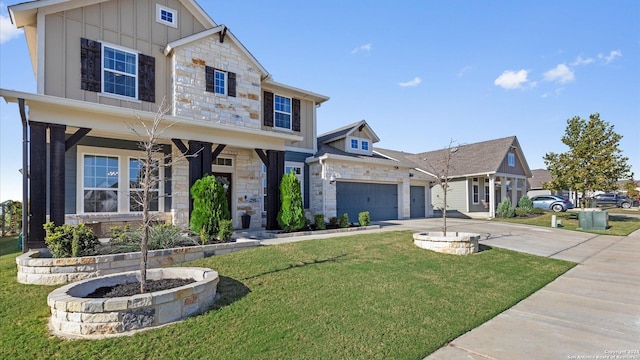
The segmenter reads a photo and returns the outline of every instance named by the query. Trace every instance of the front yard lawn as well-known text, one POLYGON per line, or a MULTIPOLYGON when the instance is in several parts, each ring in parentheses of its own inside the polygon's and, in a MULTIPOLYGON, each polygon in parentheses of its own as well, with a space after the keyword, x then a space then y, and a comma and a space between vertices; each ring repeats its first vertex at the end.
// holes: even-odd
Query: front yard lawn
POLYGON ((264 247, 198 260, 187 265, 208 267, 217 270, 222 277, 218 289, 221 295, 216 308, 204 314, 179 323, 129 336, 95 341, 58 339, 47 334, 47 323, 50 312, 45 299, 53 287, 17 284, 16 279, 16 255, 15 238, 2 238, 0 244, 0 359, 256 359, 419 359, 509 308, 573 267, 572 263, 487 247, 480 253, 466 256, 444 255, 413 246, 411 232, 389 232, 309 241, 264 247))
POLYGON ((609 229, 604 231, 598 230, 578 230, 578 212, 553 213, 547 212, 538 216, 527 218, 497 218, 493 221, 498 221, 516 223, 539 226, 551 227, 551 219, 552 215, 556 215, 558 220, 562 220, 562 228, 569 230, 575 230, 605 235, 613 235, 626 236, 639 229, 640 229, 640 217, 625 216, 625 213, 615 212, 609 212, 609 229))

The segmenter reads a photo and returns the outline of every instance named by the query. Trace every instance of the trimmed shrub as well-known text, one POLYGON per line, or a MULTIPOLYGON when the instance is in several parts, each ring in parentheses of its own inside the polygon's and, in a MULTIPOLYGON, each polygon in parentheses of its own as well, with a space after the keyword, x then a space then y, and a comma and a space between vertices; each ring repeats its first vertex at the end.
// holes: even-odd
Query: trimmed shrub
POLYGON ((332 227, 337 227, 338 225, 338 218, 336 217, 331 217, 329 220, 329 225, 332 227))
POLYGON ((341 214, 338 220, 338 226, 341 228, 348 228, 350 225, 349 221, 349 217, 347 213, 341 214))
POLYGON ((53 257, 57 258, 68 257, 75 257, 93 255, 95 248, 99 243, 97 236, 88 228, 82 223, 77 226, 66 224, 57 227, 53 222, 49 222, 44 225, 45 235, 45 242, 53 257))
POLYGON ((521 197, 518 202, 518 207, 523 209, 529 212, 533 209, 533 203, 531 199, 526 195, 525 195, 521 197))
POLYGON ((218 234, 218 239, 223 242, 229 242, 230 239, 233 234, 233 225, 232 220, 222 220, 219 222, 220 228, 220 230, 218 234))
POLYGON ((537 215, 539 215, 544 213, 544 210, 540 208, 532 208, 531 213, 537 215))
POLYGON ((324 219, 324 215, 322 214, 317 214, 315 215, 314 216, 314 224, 316 229, 318 230, 322 230, 326 229, 325 221, 324 219))
POLYGON ((370 213, 367 211, 363 212, 360 212, 358 215, 359 222, 360 226, 369 226, 371 222, 370 217, 370 213))
POLYGON ((497 216, 501 218, 509 218, 514 217, 515 213, 514 209, 512 208, 510 198, 506 198, 502 200, 502 202, 498 205, 497 212, 497 216))
POLYGON ((526 209, 521 207, 519 207, 515 209, 515 215, 518 217, 524 217, 528 215, 529 214, 529 210, 526 209))
POLYGON ((230 219, 225 190, 222 184, 212 175, 207 175, 196 181, 190 190, 190 193, 193 199, 193 209, 190 222, 190 229, 195 233, 200 234, 201 242, 204 244, 218 235, 220 230, 220 221, 230 219))
POLYGON ((307 222, 304 213, 300 183, 296 175, 292 172, 284 175, 280 184, 280 196, 281 206, 277 218, 280 228, 286 232, 296 231, 303 228, 307 222))

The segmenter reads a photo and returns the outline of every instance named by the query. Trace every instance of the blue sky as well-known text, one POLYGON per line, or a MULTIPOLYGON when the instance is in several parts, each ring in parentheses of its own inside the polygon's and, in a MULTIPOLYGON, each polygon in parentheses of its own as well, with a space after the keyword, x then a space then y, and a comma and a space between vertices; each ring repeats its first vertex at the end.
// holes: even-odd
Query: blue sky
MULTIPOLYGON (((517 135, 531 169, 544 168, 543 155, 549 152, 563 152, 568 150, 561 142, 567 119, 576 116, 586 118, 596 111, 623 136, 620 146, 638 178, 640 170, 640 0, 599 1, 587 0, 547 1, 353 1, 335 0, 311 1, 199 0, 200 5, 219 24, 225 24, 273 76, 276 81, 332 97, 318 109, 318 132, 322 133, 362 119, 368 122, 382 140, 376 146, 410 152, 419 152, 443 148, 452 140, 464 144, 517 135)), ((36 87, 22 31, 13 36, 5 7, 21 1, 3 1, 0 14, 0 88, 35 92, 36 87)), ((21 199, 20 173, 21 129, 17 105, 1 102, 0 107, 0 200, 21 199)))

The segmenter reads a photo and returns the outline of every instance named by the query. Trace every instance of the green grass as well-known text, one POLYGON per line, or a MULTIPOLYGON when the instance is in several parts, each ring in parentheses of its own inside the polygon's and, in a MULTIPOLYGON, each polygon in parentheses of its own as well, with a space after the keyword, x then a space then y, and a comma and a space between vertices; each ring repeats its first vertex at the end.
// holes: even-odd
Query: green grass
MULTIPOLYGON (((8 246, 1 245, 0 268, 0 353, 1 359, 174 359, 178 358, 195 359, 420 359, 464 333, 480 325, 539 289, 572 267, 572 263, 486 247, 481 253, 467 256, 443 255, 413 246, 411 232, 390 232, 302 242, 264 247, 198 260, 188 265, 209 267, 219 271, 221 278, 218 289, 222 296, 213 310, 179 323, 125 337, 100 340, 61 340, 46 333, 49 310, 45 298, 55 287, 24 285, 16 283, 15 252, 7 251, 8 246)), ((1 241, 15 244, 15 237, 1 241)))
POLYGON ((578 212, 551 213, 547 212, 539 216, 527 218, 497 218, 493 221, 498 221, 547 227, 551 227, 551 219, 552 215, 556 215, 558 220, 562 220, 562 229, 581 231, 598 234, 609 235, 626 236, 639 229, 640 229, 640 218, 625 216, 625 214, 619 212, 609 213, 608 230, 586 230, 578 229, 578 212))

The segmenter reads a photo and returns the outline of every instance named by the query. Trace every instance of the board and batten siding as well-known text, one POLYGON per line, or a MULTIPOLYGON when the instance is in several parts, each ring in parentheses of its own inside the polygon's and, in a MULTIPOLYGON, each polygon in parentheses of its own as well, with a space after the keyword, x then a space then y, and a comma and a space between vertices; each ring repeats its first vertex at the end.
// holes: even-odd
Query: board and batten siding
MULTIPOLYGON (((456 210, 462 212, 467 212, 467 190, 466 192, 467 184, 466 179, 449 180, 449 187, 447 193, 447 210, 456 210)), ((438 209, 442 207, 443 201, 443 195, 442 187, 436 184, 431 188, 433 209, 438 209)))
POLYGON ((204 30, 204 26, 177 0, 118 0, 104 2, 75 9, 47 15, 45 19, 45 30, 46 34, 44 88, 45 94, 49 95, 146 111, 156 111, 160 101, 164 98, 168 99, 171 92, 171 62, 160 50, 170 42, 204 30), (81 37, 113 45, 121 46, 155 58, 155 95, 156 103, 124 100, 81 89, 81 70, 80 65, 81 37), (156 22, 156 3, 178 11, 178 29, 156 22))
POLYGON ((508 153, 505 157, 498 168, 497 173, 506 174, 517 175, 526 177, 528 176, 525 172, 524 168, 521 162, 517 151, 514 151, 515 159, 515 166, 508 166, 508 153))

